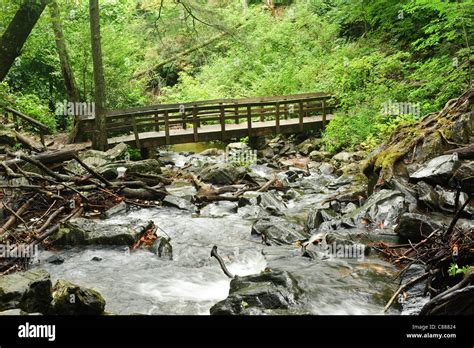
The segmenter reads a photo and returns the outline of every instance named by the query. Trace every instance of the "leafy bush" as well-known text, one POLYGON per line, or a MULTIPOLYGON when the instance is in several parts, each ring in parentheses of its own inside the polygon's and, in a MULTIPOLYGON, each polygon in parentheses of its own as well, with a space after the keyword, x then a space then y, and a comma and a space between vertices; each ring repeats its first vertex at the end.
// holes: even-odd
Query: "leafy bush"
POLYGON ((31 117, 48 126, 49 130, 53 133, 56 129, 56 120, 54 114, 50 112, 47 105, 37 96, 33 94, 26 94, 20 96, 16 98, 15 108, 21 112, 31 117))

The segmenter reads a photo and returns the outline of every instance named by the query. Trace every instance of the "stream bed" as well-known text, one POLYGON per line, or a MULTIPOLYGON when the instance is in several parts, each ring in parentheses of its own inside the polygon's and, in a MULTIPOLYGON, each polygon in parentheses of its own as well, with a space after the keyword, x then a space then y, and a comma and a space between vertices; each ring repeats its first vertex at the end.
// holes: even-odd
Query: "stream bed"
MULTIPOLYGON (((333 258, 312 259, 302 256, 301 248, 296 245, 265 245, 259 237, 251 234, 252 226, 259 217, 268 215, 262 207, 254 203, 241 207, 235 202, 222 201, 209 204, 198 213, 173 207, 135 208, 100 221, 113 229, 116 224, 140 221, 144 224, 151 220, 159 227, 157 234, 170 236, 173 249, 173 259, 161 258, 147 250, 135 250, 131 252, 127 246, 77 246, 51 251, 40 251, 38 267, 48 270, 54 283, 57 279, 63 279, 100 292, 106 300, 106 311, 115 314, 208 315, 210 307, 229 296, 230 279, 223 273, 216 260, 209 255, 215 244, 231 273, 240 276, 257 274, 266 269, 279 269, 288 271, 295 277, 305 294, 303 313, 318 314, 383 314, 383 307, 397 285, 394 278, 397 271, 393 266, 374 255, 357 259, 333 258), (58 265, 44 261, 53 254, 63 257, 64 262, 58 265)), ((309 209, 318 205, 330 192, 323 188, 327 182, 336 178, 315 171, 310 175, 297 180, 291 184, 296 193, 288 199, 282 213, 284 219, 303 224, 309 209), (321 185, 322 189, 314 190, 321 185)), ((181 182, 170 185, 168 191, 176 196, 186 198, 194 194, 194 186, 181 182)), ((170 151, 166 154, 172 158, 176 166, 182 166, 193 157, 170 151)), ((253 165, 252 171, 257 175, 269 177, 274 170, 264 165, 253 165)))

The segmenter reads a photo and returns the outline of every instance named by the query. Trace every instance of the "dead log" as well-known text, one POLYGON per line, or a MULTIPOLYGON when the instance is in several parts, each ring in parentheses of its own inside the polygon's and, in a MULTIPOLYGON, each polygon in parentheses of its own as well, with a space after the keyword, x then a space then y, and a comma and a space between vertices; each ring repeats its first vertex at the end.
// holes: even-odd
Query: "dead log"
POLYGON ((34 195, 34 196, 27 200, 16 212, 16 214, 12 214, 9 218, 0 229, 0 236, 2 236, 8 229, 14 225, 17 220, 17 216, 21 216, 30 206, 34 201, 36 197, 36 195, 34 195))
POLYGON ((147 187, 148 188, 131 188, 125 187, 119 191, 119 194, 127 198, 134 199, 146 200, 151 201, 162 200, 167 194, 166 192, 151 188, 147 187))
POLYGON ((462 159, 474 159, 474 144, 470 144, 470 145, 450 150, 444 152, 444 154, 450 154, 457 153, 459 158, 462 159))
MULTIPOLYGON (((33 159, 46 165, 48 164, 59 163, 71 160, 73 157, 73 155, 77 153, 77 150, 60 150, 58 151, 46 152, 30 157, 33 159)), ((15 159, 3 161, 4 164, 10 167, 13 164, 22 164, 26 162, 20 158, 21 159, 15 159)), ((14 154, 12 155, 15 157, 17 156, 14 154)))
POLYGON ((38 143, 34 140, 19 132, 15 131, 15 135, 17 140, 26 147, 31 150, 37 152, 44 152, 45 148, 44 150, 44 146, 38 143))

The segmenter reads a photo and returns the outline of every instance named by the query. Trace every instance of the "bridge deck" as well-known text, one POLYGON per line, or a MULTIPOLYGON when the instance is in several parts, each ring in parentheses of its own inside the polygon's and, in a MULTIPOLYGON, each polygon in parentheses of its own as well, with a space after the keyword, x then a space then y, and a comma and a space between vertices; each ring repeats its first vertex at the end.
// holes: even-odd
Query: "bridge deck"
MULTIPOLYGON (((276 130, 275 120, 270 121, 256 122, 252 122, 252 128, 249 130, 247 123, 229 124, 225 124, 225 139, 222 138, 221 124, 208 125, 204 125, 198 128, 198 141, 222 140, 247 136, 261 136, 275 134, 276 130)), ((139 133, 139 140, 143 147, 166 145, 166 136, 165 131, 152 131, 139 133)), ((169 136, 170 144, 176 144, 193 142, 195 141, 193 129, 189 128, 186 129, 171 129, 169 136)), ((280 120, 280 133, 294 133, 300 130, 299 120, 297 119, 284 119, 280 120)), ((322 116, 303 117, 303 131, 318 129, 322 127, 323 120, 322 116)), ((109 144, 112 145, 122 142, 133 146, 136 142, 135 134, 133 134, 109 138, 109 144)), ((325 121, 330 121, 334 115, 328 114, 325 121)))

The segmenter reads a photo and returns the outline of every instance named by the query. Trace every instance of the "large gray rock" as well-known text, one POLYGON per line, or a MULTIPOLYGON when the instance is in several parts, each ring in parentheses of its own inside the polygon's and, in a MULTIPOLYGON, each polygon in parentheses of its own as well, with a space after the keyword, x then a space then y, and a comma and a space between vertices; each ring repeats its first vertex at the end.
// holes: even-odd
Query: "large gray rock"
POLYGON ((310 138, 305 140, 297 146, 297 151, 306 156, 312 152, 320 148, 322 141, 320 138, 310 138))
POLYGON ((23 272, 19 272, 4 276, 0 276, 0 311, 16 308, 19 308, 25 312, 34 313, 36 312, 45 313, 47 310, 51 301, 51 289, 52 285, 50 276, 45 270, 36 269, 23 272))
POLYGON ((379 225, 383 224, 384 227, 391 227, 395 225, 399 217, 407 208, 405 205, 405 199, 403 194, 396 190, 390 190, 384 189, 375 193, 364 203, 362 207, 349 214, 350 216, 354 217, 355 222, 359 224, 365 219, 369 220, 369 222, 379 225))
POLYGON ((196 211, 197 207, 184 198, 172 195, 167 195, 163 200, 163 205, 175 207, 184 210, 196 211))
POLYGON ((99 174, 110 180, 115 178, 118 176, 117 169, 119 167, 125 167, 127 170, 126 174, 147 174, 158 175, 162 173, 161 169, 162 163, 155 159, 145 159, 147 160, 135 161, 119 161, 101 166, 98 170, 99 174))
POLYGON ((460 184, 462 191, 470 194, 474 194, 474 161, 463 161, 459 168, 455 172, 452 179, 454 187, 460 184))
POLYGON ((282 200, 275 194, 271 192, 266 192, 257 196, 257 204, 259 205, 264 209, 271 214, 276 215, 281 215, 286 206, 282 200))
POLYGON ((433 219, 428 216, 424 214, 410 213, 405 213, 401 215, 398 225, 395 228, 395 232, 401 236, 412 241, 418 241, 427 236, 435 230, 443 227, 442 221, 433 219))
POLYGON ((355 161, 359 161, 365 158, 366 157, 364 152, 363 151, 355 152, 346 152, 342 151, 344 152, 340 152, 332 157, 332 161, 333 160, 337 162, 342 162, 347 163, 355 161))
MULTIPOLYGON (((400 294, 397 301, 401 304, 402 310, 402 315, 417 315, 425 304, 430 300, 429 292, 426 296, 425 291, 427 279, 415 283, 412 287, 407 288, 404 292, 404 294, 400 294)), ((407 284, 414 279, 424 274, 425 270, 424 266, 417 264, 411 264, 406 270, 403 274, 401 278, 401 285, 407 284)))
POLYGON ((331 158, 331 153, 323 151, 312 151, 309 155, 310 160, 317 162, 322 162, 331 158))
POLYGON ((295 223, 276 217, 270 216, 257 220, 252 227, 251 233, 252 235, 261 236, 264 241, 268 244, 277 245, 292 244, 299 240, 305 239, 309 237, 309 233, 305 232, 303 227, 295 223))
POLYGON ((410 178, 414 180, 423 180, 429 183, 434 184, 438 184, 443 185, 447 184, 449 180, 457 169, 459 168, 460 162, 452 155, 445 155, 434 158, 428 162, 423 164, 422 167, 410 175, 410 178))
POLYGON ((150 248, 150 251, 154 253, 156 255, 161 258, 166 258, 170 260, 174 259, 173 258, 173 250, 172 246, 170 242, 170 238, 168 238, 161 236, 157 236, 157 238, 154 242, 150 248))
POLYGON ((91 158, 98 158, 103 160, 107 162, 114 161, 118 159, 123 157, 128 148, 126 144, 122 143, 118 144, 112 148, 104 152, 102 151, 94 150, 90 149, 92 150, 83 151, 80 155, 81 159, 86 160, 84 159, 91 158))
POLYGON ((285 314, 285 311, 297 305, 302 293, 302 291, 294 277, 287 271, 273 270, 270 272, 264 272, 260 274, 234 278, 231 282, 230 287, 229 296, 224 300, 214 305, 210 310, 211 315, 238 315, 261 314, 285 314))
POLYGON ((130 246, 134 244, 140 237, 141 232, 139 226, 144 223, 139 220, 135 220, 124 222, 110 222, 110 220, 95 220, 83 218, 75 218, 62 225, 57 232, 50 237, 50 241, 55 245, 125 245, 130 246))
POLYGON ((210 164, 206 163, 200 172, 200 176, 203 181, 208 182, 215 184, 230 185, 235 183, 243 172, 241 169, 236 167, 229 163, 220 163, 210 164))
POLYGON ((104 313, 105 301, 101 294, 92 289, 84 288, 64 280, 58 280, 53 289, 51 306, 48 314, 57 315, 100 315, 104 313))

